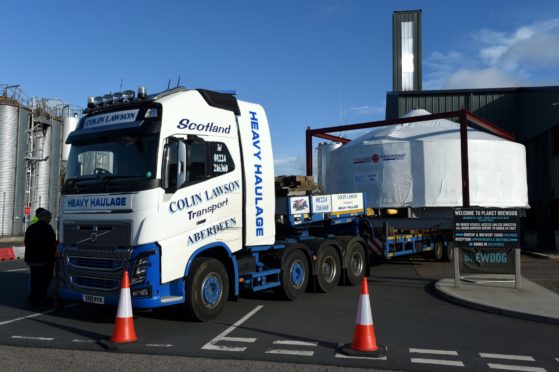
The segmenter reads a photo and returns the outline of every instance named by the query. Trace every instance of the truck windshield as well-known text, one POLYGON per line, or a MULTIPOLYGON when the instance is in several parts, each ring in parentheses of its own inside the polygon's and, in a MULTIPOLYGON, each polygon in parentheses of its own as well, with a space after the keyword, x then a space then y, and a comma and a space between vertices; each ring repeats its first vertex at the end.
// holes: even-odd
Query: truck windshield
POLYGON ((159 182, 156 178, 156 164, 159 134, 143 134, 141 135, 130 135, 107 137, 101 137, 93 141, 88 141, 72 143, 67 165, 66 179, 62 192, 64 194, 122 192, 137 191, 159 187, 159 182))

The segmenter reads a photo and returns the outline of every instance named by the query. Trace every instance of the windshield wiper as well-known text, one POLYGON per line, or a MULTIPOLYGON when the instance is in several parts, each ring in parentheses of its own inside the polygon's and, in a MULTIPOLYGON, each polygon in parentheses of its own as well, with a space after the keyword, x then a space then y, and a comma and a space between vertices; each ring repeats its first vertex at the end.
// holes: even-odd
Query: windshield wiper
POLYGON ((146 177, 145 176, 135 175, 121 175, 123 176, 115 175, 108 175, 110 176, 105 176, 101 178, 100 185, 99 184, 100 189, 106 188, 105 189, 105 191, 108 191, 112 181, 119 180, 141 179, 145 179, 146 177))
POLYGON ((80 191, 80 190, 77 186, 77 184, 82 182, 85 181, 91 181, 96 179, 92 177, 87 177, 85 178, 73 178, 66 180, 66 181, 63 187, 63 191, 66 192, 71 191, 77 193, 81 192, 80 191))

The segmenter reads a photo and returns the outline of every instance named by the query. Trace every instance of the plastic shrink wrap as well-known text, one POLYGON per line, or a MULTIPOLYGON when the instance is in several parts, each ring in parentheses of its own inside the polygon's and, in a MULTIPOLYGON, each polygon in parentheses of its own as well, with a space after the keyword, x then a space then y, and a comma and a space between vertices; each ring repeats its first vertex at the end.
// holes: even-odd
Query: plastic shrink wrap
MULTIPOLYGON (((354 192, 366 192, 368 207, 385 208, 457 207, 462 206, 460 130, 459 124, 449 120, 441 119, 374 128, 366 134, 330 152, 325 166, 336 172, 326 172, 324 183, 325 191, 329 193, 354 192)), ((468 128, 468 145, 470 206, 528 208, 526 154, 524 145, 472 128, 468 128)), ((424 110, 415 110, 405 115, 407 117, 431 114, 424 110)))

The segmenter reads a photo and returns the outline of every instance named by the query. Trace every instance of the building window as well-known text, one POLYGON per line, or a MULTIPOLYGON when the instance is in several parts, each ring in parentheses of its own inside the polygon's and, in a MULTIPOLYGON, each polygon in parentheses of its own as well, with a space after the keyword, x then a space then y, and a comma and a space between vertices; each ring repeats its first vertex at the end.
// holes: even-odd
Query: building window
POLYGON ((414 64, 413 41, 413 22, 401 22, 401 49, 402 55, 401 59, 402 77, 402 91, 414 91, 414 64))

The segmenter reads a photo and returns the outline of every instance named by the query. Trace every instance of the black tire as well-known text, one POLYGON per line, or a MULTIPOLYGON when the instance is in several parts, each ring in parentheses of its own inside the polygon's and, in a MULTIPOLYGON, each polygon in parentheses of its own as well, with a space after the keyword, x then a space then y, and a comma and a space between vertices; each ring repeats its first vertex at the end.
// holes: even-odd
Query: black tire
POLYGON ((345 277, 348 285, 354 286, 359 285, 362 279, 365 274, 366 268, 367 263, 363 246, 357 243, 355 243, 348 247, 346 255, 347 255, 347 265, 345 271, 345 277))
POLYGON ((449 240, 446 245, 445 248, 445 253, 444 260, 448 262, 453 262, 454 258, 454 242, 451 240, 449 240))
POLYGON ((307 257, 303 251, 299 249, 295 249, 287 254, 282 265, 282 272, 281 270, 282 281, 281 285, 278 289, 281 296, 290 300, 294 300, 300 296, 306 291, 309 279, 309 265, 307 257))
POLYGON ((216 318, 226 305, 227 298, 229 290, 228 274, 223 264, 216 259, 205 257, 195 258, 185 284, 185 290, 186 300, 183 306, 184 308, 186 317, 191 320, 203 322, 216 318))
POLYGON ((434 248, 433 251, 433 256, 436 261, 442 261, 444 257, 444 248, 443 244, 441 240, 437 239, 435 242, 434 248))
POLYGON ((336 288, 338 284, 341 273, 341 267, 339 255, 335 248, 331 246, 327 246, 318 251, 318 257, 316 263, 318 291, 325 293, 330 292, 336 288))

